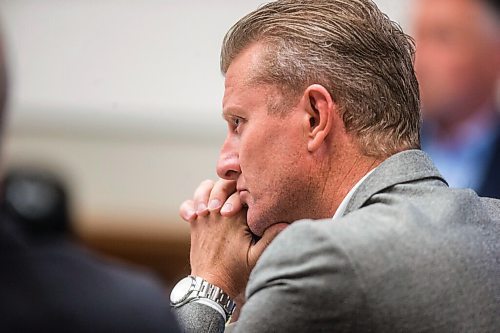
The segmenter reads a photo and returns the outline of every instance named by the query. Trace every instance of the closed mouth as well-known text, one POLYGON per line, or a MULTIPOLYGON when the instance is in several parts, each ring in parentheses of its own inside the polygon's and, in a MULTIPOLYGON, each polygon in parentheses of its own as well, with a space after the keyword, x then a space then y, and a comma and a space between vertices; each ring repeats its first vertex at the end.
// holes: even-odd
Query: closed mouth
POLYGON ((237 191, 241 201, 243 207, 248 208, 248 204, 247 203, 244 199, 244 198, 249 192, 245 189, 238 189, 237 191), (244 197, 243 196, 242 198, 242 193, 243 195, 244 197))

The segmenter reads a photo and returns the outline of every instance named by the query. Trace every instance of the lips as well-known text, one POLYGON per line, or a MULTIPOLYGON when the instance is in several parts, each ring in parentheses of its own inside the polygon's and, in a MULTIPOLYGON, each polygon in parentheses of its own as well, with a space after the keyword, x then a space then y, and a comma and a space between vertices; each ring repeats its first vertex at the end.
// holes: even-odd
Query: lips
POLYGON ((243 192, 248 192, 248 190, 244 187, 238 184, 236 187, 236 191, 240 194, 243 192))
POLYGON ((239 189, 238 191, 237 189, 240 199, 241 203, 246 206, 248 206, 248 201, 249 192, 245 189, 239 189))

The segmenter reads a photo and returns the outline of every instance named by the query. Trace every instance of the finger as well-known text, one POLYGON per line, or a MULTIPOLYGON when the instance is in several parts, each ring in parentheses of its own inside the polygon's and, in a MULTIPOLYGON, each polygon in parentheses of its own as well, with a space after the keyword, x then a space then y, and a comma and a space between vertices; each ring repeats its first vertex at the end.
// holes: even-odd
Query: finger
POLYGON ((226 200, 220 211, 220 214, 227 217, 233 216, 240 212, 243 206, 242 205, 239 194, 235 192, 226 200))
POLYGON ((264 231, 264 233, 262 237, 255 245, 251 247, 248 259, 250 264, 253 269, 258 259, 267 247, 278 234, 286 228, 290 224, 284 223, 278 223, 273 225, 272 225, 264 231))
POLYGON ((232 180, 227 180, 221 179, 215 183, 209 197, 208 209, 211 211, 218 211, 222 206, 222 205, 228 198, 231 194, 235 193, 236 189, 236 181, 232 180))
POLYGON ((195 191, 193 200, 194 202, 194 206, 197 216, 205 216, 209 214, 208 207, 208 200, 212 189, 215 183, 211 180, 206 180, 201 183, 195 191))
POLYGON ((194 201, 192 200, 185 200, 180 206, 179 210, 179 214, 181 218, 188 222, 194 220, 197 216, 194 206, 194 201))

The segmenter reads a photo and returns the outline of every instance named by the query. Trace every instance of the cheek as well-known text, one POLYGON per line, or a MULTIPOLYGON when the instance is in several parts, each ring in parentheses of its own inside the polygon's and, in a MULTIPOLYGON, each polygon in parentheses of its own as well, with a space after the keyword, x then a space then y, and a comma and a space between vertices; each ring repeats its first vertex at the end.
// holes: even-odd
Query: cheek
POLYGON ((280 140, 277 134, 268 128, 263 127, 258 129, 252 128, 248 128, 241 138, 239 154, 240 163, 247 166, 258 165, 265 165, 269 159, 278 152, 276 145, 280 140))
POLYGON ((280 183, 292 177, 296 176, 297 168, 302 164, 301 151, 307 152, 307 144, 303 139, 303 129, 298 126, 293 127, 293 120, 287 123, 287 127, 274 123, 259 127, 259 131, 247 131, 241 141, 239 157, 240 165, 243 175, 249 187, 253 185, 254 189, 259 188, 264 188, 268 191, 274 187, 280 187, 280 183))
POLYGON ((284 145, 277 141, 269 140, 269 138, 257 138, 250 142, 246 142, 242 144, 239 158, 242 174, 252 194, 258 199, 264 195, 272 197, 274 189, 280 186, 280 182, 290 173, 289 166, 292 158, 284 145))

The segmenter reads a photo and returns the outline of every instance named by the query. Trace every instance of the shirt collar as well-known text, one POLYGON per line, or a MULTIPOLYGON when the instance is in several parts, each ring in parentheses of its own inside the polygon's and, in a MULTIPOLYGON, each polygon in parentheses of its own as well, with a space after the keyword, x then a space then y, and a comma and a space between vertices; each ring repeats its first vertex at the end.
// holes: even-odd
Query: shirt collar
POLYGON ((373 169, 370 171, 355 184, 344 198, 343 200, 337 209, 332 219, 334 221, 335 221, 344 215, 345 211, 350 200, 354 194, 354 193, 368 176, 376 169, 373 169))

